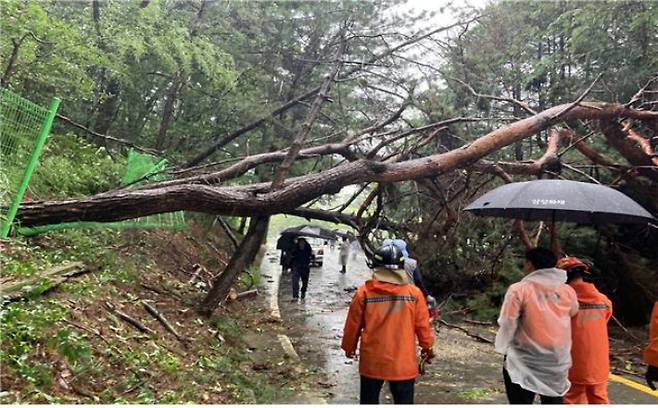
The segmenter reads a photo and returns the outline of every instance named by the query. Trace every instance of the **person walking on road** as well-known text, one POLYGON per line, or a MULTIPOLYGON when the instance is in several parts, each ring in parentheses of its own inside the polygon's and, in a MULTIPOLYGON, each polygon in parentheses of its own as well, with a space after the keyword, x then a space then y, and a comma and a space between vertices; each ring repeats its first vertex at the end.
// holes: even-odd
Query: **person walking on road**
POLYGON ((649 343, 644 352, 644 360, 648 366, 645 376, 647 383, 652 390, 656 390, 656 386, 653 382, 658 382, 658 301, 654 305, 651 317, 649 337, 649 343))
POLYGON ((356 260, 359 251, 360 245, 358 240, 356 239, 355 239, 350 243, 350 247, 351 255, 352 260, 356 260))
POLYGON ((358 289, 351 303, 345 325, 341 347, 348 358, 355 358, 357 346, 360 338, 359 358, 360 388, 360 404, 378 404, 380 392, 384 382, 388 381, 395 404, 413 404, 415 379, 419 374, 416 351, 416 337, 422 350, 421 356, 425 362, 429 362, 435 356, 432 349, 434 339, 429 323, 428 309, 420 289, 410 284, 403 268, 404 257, 399 249, 392 245, 383 245, 375 251, 372 260, 374 268, 372 278, 358 289))
POLYGON ((311 247, 307 241, 303 238, 298 238, 296 245, 291 252, 291 260, 290 262, 292 270, 292 301, 294 302, 299 299, 299 281, 302 280, 301 295, 301 301, 305 300, 310 272, 310 263, 313 256, 311 247))
POLYGON ((339 262, 341 266, 341 273, 345 274, 346 272, 346 267, 348 260, 350 249, 350 245, 348 241, 347 237, 343 237, 343 239, 341 243, 340 242, 339 253, 339 262))
POLYGON ((510 286, 505 296, 498 321, 499 328, 495 341, 495 350, 505 356, 503 374, 507 396, 510 404, 532 404, 536 394, 540 395, 542 404, 559 404, 570 387, 568 374, 571 363, 571 319, 578 311, 578 303, 576 294, 573 288, 566 284, 567 276, 566 271, 556 268, 557 258, 553 252, 544 248, 535 248, 526 252, 523 270, 528 274, 520 281, 510 286))
POLYGON ((584 281, 584 275, 589 274, 589 265, 575 257, 565 257, 558 261, 557 268, 565 270, 567 274, 567 282, 575 291, 579 305, 579 309, 576 315, 571 319, 572 341, 571 353, 572 365, 569 371, 569 380, 572 386, 564 397, 564 402, 570 404, 609 404, 607 390, 609 371, 609 345, 607 324, 612 315, 612 303, 604 294, 600 293, 594 285, 584 281))

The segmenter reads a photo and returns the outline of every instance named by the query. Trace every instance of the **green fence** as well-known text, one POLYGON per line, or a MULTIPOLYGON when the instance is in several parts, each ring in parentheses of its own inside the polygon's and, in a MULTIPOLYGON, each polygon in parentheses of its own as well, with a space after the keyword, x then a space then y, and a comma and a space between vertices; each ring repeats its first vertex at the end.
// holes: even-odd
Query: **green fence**
MULTIPOLYGON (((167 161, 148 154, 140 153, 132 149, 128 153, 128 158, 126 168, 122 178, 122 184, 125 186, 137 186, 142 185, 148 181, 163 181, 169 179, 163 171, 167 166, 167 161)), ((140 228, 153 228, 182 229, 186 227, 185 214, 182 210, 177 212, 163 213, 117 223, 123 227, 140 228)))
MULTIPOLYGON (((4 88, 0 88, 0 238, 7 238, 19 206, 25 195, 29 182, 49 133, 59 105, 59 99, 54 98, 49 109, 44 108, 4 88)), ((105 228, 120 229, 135 228, 148 229, 153 228, 182 229, 186 227, 184 211, 153 215, 119 222, 75 222, 33 227, 16 227, 16 232, 25 235, 33 235, 50 231, 77 228, 105 228)), ((162 170, 166 168, 168 162, 154 156, 130 150, 128 154, 128 160, 122 179, 122 185, 135 187, 141 185, 146 181, 166 180, 162 170)))
POLYGON ((53 98, 49 109, 44 108, 4 88, 0 88, 0 237, 4 239, 8 236, 12 223, 27 189, 29 182, 49 133, 60 102, 59 98, 53 98))
MULTIPOLYGON (((182 211, 152 215, 124 221, 112 222, 74 222, 33 227, 20 227, 16 230, 23 235, 34 235, 52 231, 68 229, 166 229, 181 230, 186 227, 185 213, 182 211)), ((121 185, 135 187, 142 185, 147 181, 161 181, 167 178, 162 171, 167 167, 167 161, 154 156, 137 152, 131 149, 128 154, 128 158, 121 185)))

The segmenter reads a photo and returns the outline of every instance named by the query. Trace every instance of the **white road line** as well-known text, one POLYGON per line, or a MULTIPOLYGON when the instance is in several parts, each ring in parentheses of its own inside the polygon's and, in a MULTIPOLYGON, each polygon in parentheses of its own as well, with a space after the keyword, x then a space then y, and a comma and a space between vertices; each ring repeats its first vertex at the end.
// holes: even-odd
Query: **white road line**
POLYGON ((292 343, 290 339, 287 335, 283 334, 279 334, 278 337, 279 340, 283 349, 290 359, 298 362, 300 361, 300 357, 299 356, 296 352, 292 343))
POLYGON ((273 283, 271 288, 270 301, 271 316, 279 321, 281 318, 278 302, 278 295, 281 276, 281 271, 279 270, 273 274, 273 283))

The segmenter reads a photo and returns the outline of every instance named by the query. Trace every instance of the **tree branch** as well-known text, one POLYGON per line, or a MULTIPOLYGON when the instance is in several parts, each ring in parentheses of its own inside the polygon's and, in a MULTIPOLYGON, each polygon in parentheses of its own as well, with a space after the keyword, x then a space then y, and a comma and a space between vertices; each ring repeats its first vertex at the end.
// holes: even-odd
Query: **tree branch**
POLYGON ((341 38, 341 43, 336 52, 334 58, 337 62, 330 74, 326 76, 312 104, 305 121, 300 130, 294 139, 283 161, 275 173, 270 189, 272 191, 279 189, 282 185, 305 140, 318 116, 324 102, 328 99, 328 95, 331 85, 338 74, 342 66, 342 62, 340 59, 344 52, 346 45, 344 35, 350 22, 345 22, 343 26, 335 38, 341 38))
POLYGON ((96 137, 127 146, 135 149, 144 153, 157 155, 161 155, 164 153, 162 151, 154 149, 142 147, 134 143, 127 140, 118 138, 108 135, 104 135, 97 132, 84 126, 61 114, 57 113, 56 117, 61 120, 68 124, 80 129, 96 137))
MULTIPOLYGON (((231 142, 240 136, 248 132, 261 126, 269 117, 278 115, 288 110, 301 101, 311 97, 320 91, 320 86, 304 93, 275 109, 267 116, 260 118, 253 122, 222 137, 217 137, 211 146, 183 165, 182 167, 193 167, 212 155, 220 148, 231 142)), ((348 71, 337 79, 337 81, 343 80, 360 71, 366 66, 386 57, 401 49, 420 41, 440 32, 446 31, 452 28, 475 21, 480 18, 479 16, 464 22, 460 22, 447 26, 438 28, 425 34, 415 36, 379 54, 375 55, 360 65, 348 71)))
POLYGON ((654 164, 658 166, 658 154, 653 148, 650 141, 645 138, 632 128, 632 121, 628 120, 621 122, 624 126, 622 130, 626 133, 628 139, 634 141, 651 160, 654 164))
MULTIPOLYGON (((145 188, 107 193, 67 200, 25 203, 20 208, 17 219, 26 226, 31 226, 74 221, 116 221, 164 212, 184 210, 239 216, 268 215, 292 210, 322 194, 336 193, 347 185, 369 182, 392 182, 437 176, 459 168, 467 168, 486 156, 500 149, 546 129, 549 123, 548 119, 569 105, 560 105, 493 131, 466 146, 446 152, 415 159, 392 163, 384 163, 361 159, 339 165, 320 172, 286 180, 280 190, 269 191, 270 183, 257 183, 249 185, 216 187, 199 184, 185 184, 151 189, 145 188)), ((658 112, 631 110, 619 104, 599 104, 578 105, 564 115, 563 119, 610 119, 624 117, 640 119, 656 119, 658 112)), ((616 125, 623 141, 630 143, 624 136, 616 125)), ((646 155, 640 151, 641 156, 646 160, 646 155)))

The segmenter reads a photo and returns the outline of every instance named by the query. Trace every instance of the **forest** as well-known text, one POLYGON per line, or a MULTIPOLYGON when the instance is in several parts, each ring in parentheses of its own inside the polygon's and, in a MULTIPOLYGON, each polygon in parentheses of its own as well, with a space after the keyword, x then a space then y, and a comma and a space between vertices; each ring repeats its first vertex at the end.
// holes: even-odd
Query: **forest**
MULTIPOLYGON (((54 96, 61 100, 49 137, 7 239, 0 240, 0 283, 4 287, 69 261, 84 265, 62 284, 42 283, 39 292, 2 302, 0 402, 174 403, 289 402, 289 394, 310 393, 325 383, 307 372, 310 383, 294 384, 297 373, 263 357, 245 373, 241 343, 265 330, 283 334, 281 324, 263 317, 260 291, 256 299, 237 297, 272 278, 258 266, 267 261, 282 219, 289 226, 308 222, 351 232, 368 256, 384 238, 404 238, 420 264, 427 287, 445 308, 476 322, 495 322, 507 287, 522 277, 520 259, 527 248, 550 244, 547 224, 477 217, 462 210, 479 195, 507 183, 541 179, 573 180, 605 185, 622 192, 658 218, 658 3, 650 1, 540 1, 440 2, 427 9, 406 0, 358 1, 97 0, 61 1, 3 0, 0 4, 0 87, 45 107, 54 96), (182 230, 102 228, 184 210, 187 226, 182 230), (132 154, 149 155, 166 164, 126 183, 123 174, 132 154), (140 313, 161 321, 159 330, 130 328, 121 314, 134 317, 140 313), (88 223, 95 228, 53 228, 66 223, 88 223), (53 231, 32 235, 17 233, 23 227, 53 231), (162 322, 157 315, 177 318, 178 325, 162 322), (200 377, 198 368, 222 373, 200 377)), ((658 295, 658 225, 585 225, 559 222, 555 228, 564 250, 590 260, 596 286, 612 300, 617 329, 633 337, 643 333, 658 295)), ((4 214, 18 168, 0 160, 0 205, 4 214)), ((638 373, 630 357, 620 357, 623 370, 638 373)), ((265 353, 258 344, 247 355, 265 353)))

